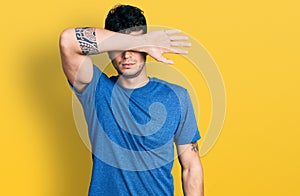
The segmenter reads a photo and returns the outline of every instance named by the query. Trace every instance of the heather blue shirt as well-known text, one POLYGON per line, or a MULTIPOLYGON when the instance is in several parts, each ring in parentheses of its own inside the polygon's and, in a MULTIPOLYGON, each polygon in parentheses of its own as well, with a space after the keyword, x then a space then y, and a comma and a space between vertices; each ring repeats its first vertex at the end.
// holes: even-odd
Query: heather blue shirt
POLYGON ((191 143, 200 139, 192 105, 186 89, 176 85, 165 82, 156 78, 150 78, 150 80, 145 86, 134 89, 127 89, 120 86, 116 83, 118 77, 113 77, 109 78, 94 65, 94 72, 92 80, 82 93, 75 92, 82 105, 87 123, 92 150, 93 168, 89 191, 89 196, 118 195, 174 195, 173 178, 171 173, 174 157, 174 142, 178 145, 191 143))

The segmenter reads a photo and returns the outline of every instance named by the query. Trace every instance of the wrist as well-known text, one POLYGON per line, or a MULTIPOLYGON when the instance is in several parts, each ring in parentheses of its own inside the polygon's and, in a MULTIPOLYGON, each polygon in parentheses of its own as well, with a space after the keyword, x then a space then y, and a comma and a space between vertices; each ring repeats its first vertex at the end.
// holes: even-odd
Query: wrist
POLYGON ((144 34, 136 36, 134 35, 132 36, 133 42, 132 40, 133 46, 132 50, 139 52, 143 52, 147 53, 147 52, 146 48, 149 46, 148 39, 149 41, 148 36, 147 34, 144 34))

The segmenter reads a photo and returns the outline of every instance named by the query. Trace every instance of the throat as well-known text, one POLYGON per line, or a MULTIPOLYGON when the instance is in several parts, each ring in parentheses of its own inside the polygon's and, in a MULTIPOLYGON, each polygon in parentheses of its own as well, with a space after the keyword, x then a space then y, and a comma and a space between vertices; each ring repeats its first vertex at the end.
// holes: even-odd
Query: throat
POLYGON ((145 77, 127 78, 121 75, 120 75, 118 79, 117 83, 121 86, 128 89, 134 89, 142 87, 146 85, 147 85, 150 80, 149 77, 145 76, 145 77))

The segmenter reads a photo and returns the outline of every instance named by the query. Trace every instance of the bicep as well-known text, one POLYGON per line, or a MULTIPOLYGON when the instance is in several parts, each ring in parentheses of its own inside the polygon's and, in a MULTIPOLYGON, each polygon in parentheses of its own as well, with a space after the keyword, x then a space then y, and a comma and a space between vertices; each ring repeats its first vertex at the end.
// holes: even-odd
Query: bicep
POLYGON ((60 53, 62 62, 62 66, 65 74, 70 83, 79 91, 83 90, 86 85, 91 81, 93 74, 93 66, 92 61, 90 57, 81 53, 81 49, 78 42, 77 42, 74 29, 67 29, 61 33, 60 38, 59 44, 60 48, 60 53))

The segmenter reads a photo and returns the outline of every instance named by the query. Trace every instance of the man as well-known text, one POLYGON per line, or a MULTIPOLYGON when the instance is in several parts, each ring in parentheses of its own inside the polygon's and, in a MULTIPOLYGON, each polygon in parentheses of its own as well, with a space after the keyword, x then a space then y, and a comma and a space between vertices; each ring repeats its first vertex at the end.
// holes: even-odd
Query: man
POLYGON ((146 71, 146 54, 161 62, 172 64, 172 61, 163 57, 164 53, 186 54, 186 51, 180 49, 176 46, 189 46, 185 36, 178 36, 179 30, 164 30, 147 33, 146 21, 142 11, 138 8, 127 5, 119 5, 111 10, 106 18, 105 29, 97 28, 77 28, 64 30, 60 38, 60 49, 64 73, 82 105, 87 123, 92 148, 93 168, 89 191, 89 195, 173 195, 173 178, 171 173, 174 157, 173 145, 175 141, 182 170, 182 182, 185 195, 203 195, 203 173, 198 151, 197 142, 200 138, 190 99, 186 90, 176 85, 154 78, 148 78, 146 71), (109 78, 94 65, 89 55, 94 55, 107 51, 113 65, 119 74, 109 78))

